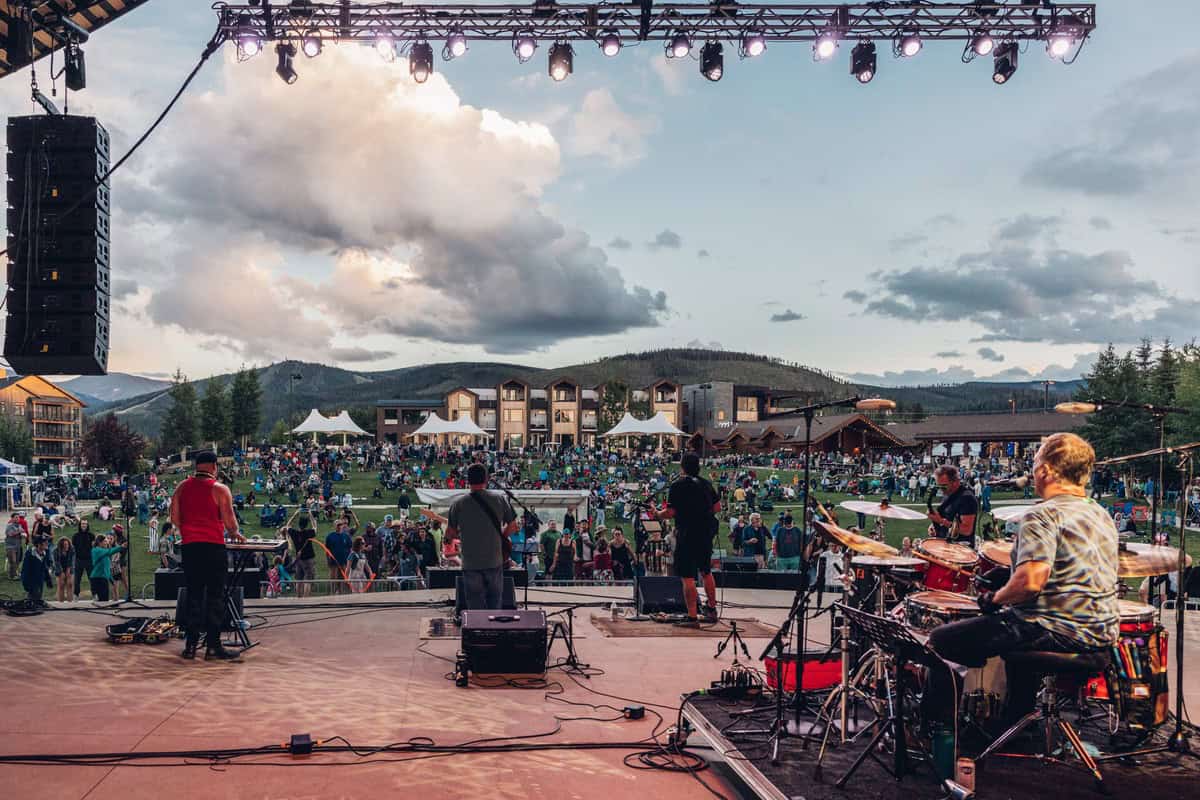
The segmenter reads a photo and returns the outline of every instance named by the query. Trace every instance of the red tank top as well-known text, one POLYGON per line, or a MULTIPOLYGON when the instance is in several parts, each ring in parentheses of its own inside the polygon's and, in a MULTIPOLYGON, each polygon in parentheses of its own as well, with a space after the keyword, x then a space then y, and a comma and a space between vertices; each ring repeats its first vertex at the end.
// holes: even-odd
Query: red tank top
POLYGON ((224 544, 224 525, 220 518, 219 509, 212 490, 217 480, 192 476, 185 480, 176 491, 182 544, 197 543, 224 544))

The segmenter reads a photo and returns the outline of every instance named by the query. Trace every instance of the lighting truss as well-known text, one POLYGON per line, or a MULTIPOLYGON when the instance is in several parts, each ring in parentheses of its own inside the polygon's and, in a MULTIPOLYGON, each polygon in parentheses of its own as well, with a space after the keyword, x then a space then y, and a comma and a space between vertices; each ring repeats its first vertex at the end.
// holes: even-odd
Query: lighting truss
POLYGON ((597 41, 610 32, 627 41, 668 41, 683 29, 696 41, 739 41, 748 30, 762 35, 768 43, 816 41, 837 13, 847 24, 837 32, 841 41, 898 40, 915 32, 924 43, 950 40, 969 42, 984 29, 997 41, 1046 41, 1054 31, 1069 30, 1079 46, 1096 27, 1096 3, 967 2, 963 3, 878 2, 839 4, 747 4, 718 0, 712 3, 654 4, 652 0, 626 3, 559 4, 542 0, 529 4, 394 3, 308 2, 304 0, 261 0, 255 4, 216 3, 218 40, 224 43, 250 31, 266 42, 313 35, 325 42, 373 43, 382 34, 400 41, 444 40, 453 33, 471 40, 511 41, 516 33, 529 31, 540 41, 597 41))

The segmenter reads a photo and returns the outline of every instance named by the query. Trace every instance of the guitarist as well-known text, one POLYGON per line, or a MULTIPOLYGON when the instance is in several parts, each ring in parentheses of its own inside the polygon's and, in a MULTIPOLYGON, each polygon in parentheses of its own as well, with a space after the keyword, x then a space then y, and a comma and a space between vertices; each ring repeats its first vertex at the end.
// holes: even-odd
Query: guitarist
POLYGON ((975 549, 975 531, 978 512, 978 501, 972 489, 961 481, 959 470, 954 465, 942 465, 934 472, 937 485, 942 491, 944 498, 935 511, 932 506, 933 492, 928 501, 929 511, 928 515, 932 522, 930 533, 937 538, 943 539, 975 549))
POLYGON ((519 526, 515 513, 505 498, 486 489, 488 474, 485 465, 474 463, 467 468, 467 481, 470 491, 452 502, 448 510, 447 535, 460 537, 461 543, 461 554, 466 606, 468 610, 501 609, 504 566, 511 551, 510 537, 519 526))

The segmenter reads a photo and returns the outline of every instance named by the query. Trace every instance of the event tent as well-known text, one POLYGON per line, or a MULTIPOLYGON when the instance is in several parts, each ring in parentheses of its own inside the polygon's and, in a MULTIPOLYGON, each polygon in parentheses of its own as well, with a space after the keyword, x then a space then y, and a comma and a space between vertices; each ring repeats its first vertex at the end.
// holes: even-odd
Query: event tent
POLYGON ((666 435, 679 436, 683 435, 683 431, 678 428, 667 419, 664 413, 660 411, 654 416, 644 422, 644 428, 642 432, 649 435, 666 435))
POLYGON ((347 410, 342 410, 337 416, 329 420, 329 432, 346 435, 364 436, 368 435, 367 432, 357 425, 350 417, 347 410))
POLYGON ((490 436, 490 434, 478 426, 470 417, 460 416, 460 417, 447 423, 451 432, 464 435, 481 436, 490 436))
POLYGON ((642 433, 641 427, 644 423, 633 417, 630 413, 626 412, 620 421, 610 430, 602 434, 603 437, 638 435, 642 433))
POLYGON ((450 423, 443 419, 435 412, 431 412, 419 428, 410 434, 412 436, 439 435, 454 432, 450 427, 450 423))
POLYGON ((303 422, 291 431, 292 433, 305 434, 312 433, 315 442, 317 433, 329 433, 333 432, 331 426, 332 420, 321 415, 318 410, 314 408, 303 422))
POLYGON ((22 475, 27 474, 27 467, 0 457, 0 474, 22 475))

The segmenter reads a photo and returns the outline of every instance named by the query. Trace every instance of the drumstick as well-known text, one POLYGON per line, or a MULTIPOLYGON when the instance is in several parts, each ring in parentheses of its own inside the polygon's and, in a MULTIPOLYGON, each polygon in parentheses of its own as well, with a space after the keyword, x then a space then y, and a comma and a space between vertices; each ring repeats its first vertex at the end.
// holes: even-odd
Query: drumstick
POLYGON ((926 554, 914 549, 912 553, 912 556, 943 567, 957 574, 974 574, 971 570, 964 569, 926 554))

